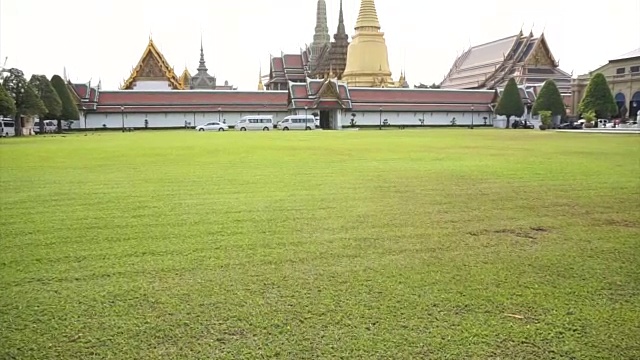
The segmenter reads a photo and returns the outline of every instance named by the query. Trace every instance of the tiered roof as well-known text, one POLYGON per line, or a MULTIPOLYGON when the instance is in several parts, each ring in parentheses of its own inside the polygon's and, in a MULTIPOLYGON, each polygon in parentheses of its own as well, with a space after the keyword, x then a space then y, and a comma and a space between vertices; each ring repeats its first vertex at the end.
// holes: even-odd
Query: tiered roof
POLYGON ((472 47, 457 58, 447 75, 440 85, 446 89, 494 89, 505 85, 509 78, 514 77, 518 84, 540 84, 549 79, 553 79, 562 92, 570 92, 571 75, 559 69, 559 63, 554 59, 543 33, 540 37, 534 37, 532 33, 525 36, 521 30, 518 34, 484 44, 472 47))
POLYGON ((166 80, 174 90, 182 90, 184 89, 173 69, 159 50, 151 38, 149 38, 149 42, 142 55, 138 63, 132 71, 128 79, 122 84, 121 89, 126 90, 133 89, 136 80, 143 79, 162 80, 166 80))

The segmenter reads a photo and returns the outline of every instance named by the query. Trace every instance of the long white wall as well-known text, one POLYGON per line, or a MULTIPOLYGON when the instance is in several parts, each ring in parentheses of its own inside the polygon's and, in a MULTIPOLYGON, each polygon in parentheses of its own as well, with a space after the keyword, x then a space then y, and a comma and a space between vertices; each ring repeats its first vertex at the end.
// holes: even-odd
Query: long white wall
POLYGON ((492 112, 472 112, 455 112, 384 112, 380 113, 379 111, 371 112, 343 111, 341 121, 343 127, 349 127, 352 118, 352 114, 356 114, 355 119, 356 125, 379 125, 381 117, 383 122, 386 118, 390 126, 405 125, 421 125, 420 119, 424 119, 424 126, 430 126, 435 125, 448 126, 452 125, 452 121, 455 117, 456 125, 470 125, 472 122, 472 117, 474 125, 483 125, 485 120, 482 118, 486 117, 487 125, 490 125, 493 117, 492 112))
POLYGON ((184 127, 186 121, 193 127, 212 121, 224 120, 229 125, 235 125, 242 116, 255 115, 273 115, 275 122, 282 120, 286 116, 291 114, 288 112, 232 112, 184 113, 125 113, 86 113, 86 128, 103 128, 105 124, 107 128, 122 128, 123 116, 125 127, 143 128, 145 120, 147 118, 149 128, 172 127, 184 127))
MULTIPOLYGON (((272 115, 276 123, 292 113, 304 114, 304 110, 289 112, 233 112, 183 113, 91 113, 86 113, 84 120, 80 120, 77 127, 88 128, 103 128, 105 124, 107 128, 122 128, 123 115, 125 127, 143 128, 145 119, 149 120, 149 128, 172 127, 184 127, 186 121, 193 127, 211 121, 225 120, 228 125, 235 125, 242 116, 255 115, 272 115)), ((425 118, 424 125, 429 126, 437 125, 442 126, 450 126, 452 119, 456 118, 456 125, 470 125, 472 121, 471 112, 382 112, 382 120, 387 119, 390 126, 406 125, 421 126, 420 119, 425 118)), ((349 127, 352 113, 356 114, 356 126, 377 126, 380 122, 380 112, 360 112, 345 111, 335 116, 343 127, 349 127)), ((487 118, 487 125, 492 124, 493 114, 489 112, 473 112, 473 121, 474 125, 484 125, 483 116, 487 118)), ((308 115, 312 114, 315 110, 307 110, 308 115)))

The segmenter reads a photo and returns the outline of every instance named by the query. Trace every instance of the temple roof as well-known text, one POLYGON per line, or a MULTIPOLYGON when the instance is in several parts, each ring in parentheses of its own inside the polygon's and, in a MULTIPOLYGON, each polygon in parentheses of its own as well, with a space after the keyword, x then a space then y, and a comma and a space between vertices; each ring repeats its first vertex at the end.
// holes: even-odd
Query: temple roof
POLYGON ((384 111, 469 111, 472 105, 475 111, 491 111, 489 106, 495 95, 495 90, 457 90, 423 89, 385 88, 349 88, 354 111, 373 111, 381 109, 384 111))
POLYGON ((544 34, 537 38, 531 33, 525 36, 521 31, 519 34, 476 46, 470 48, 457 58, 447 75, 440 85, 445 89, 460 89, 495 88, 503 85, 509 78, 514 77, 518 83, 543 82, 549 79, 553 79, 560 83, 564 82, 568 84, 571 76, 558 68, 558 63, 553 56, 546 40, 544 34))
POLYGON ((611 61, 624 60, 637 57, 640 57, 640 48, 637 48, 637 49, 621 55, 615 58, 610 60, 611 61))
POLYGON ((161 77, 166 79, 173 89, 184 89, 173 69, 156 46, 151 37, 149 38, 149 42, 143 53, 138 63, 132 71, 128 79, 122 84, 121 89, 132 89, 135 81, 139 77, 161 77))
POLYGON ((191 89, 216 89, 216 77, 209 75, 204 56, 203 46, 201 41, 200 54, 199 65, 197 69, 197 73, 191 77, 190 86, 191 89))
POLYGON ((229 111, 287 111, 287 105, 288 91, 230 91, 226 90, 216 91, 193 90, 177 91, 161 91, 101 91, 97 107, 97 112, 122 112, 121 106, 125 107, 128 112, 165 112, 169 111, 176 112, 202 112, 229 111))
POLYGON ((181 84, 184 87, 182 88, 188 89, 190 85, 191 75, 187 68, 185 66, 185 68, 179 79, 181 84))

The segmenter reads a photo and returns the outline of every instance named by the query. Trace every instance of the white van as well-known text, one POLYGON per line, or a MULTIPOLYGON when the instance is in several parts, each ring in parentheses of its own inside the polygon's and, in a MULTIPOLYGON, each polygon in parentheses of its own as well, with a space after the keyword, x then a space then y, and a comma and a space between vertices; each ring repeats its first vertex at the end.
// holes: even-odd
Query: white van
POLYGON ((273 115, 253 115, 251 116, 246 116, 241 118, 235 126, 235 129, 240 131, 255 130, 259 130, 268 131, 273 129, 273 115))
POLYGON ((7 118, 1 118, 0 121, 0 136, 5 137, 11 136, 15 136, 15 123, 13 119, 7 118))
MULTIPOLYGON (((57 130, 57 126, 56 122, 49 120, 45 120, 44 123, 44 129, 45 133, 52 133, 56 131, 57 130)), ((39 133, 40 131, 40 121, 35 121, 33 129, 35 133, 39 133)))
POLYGON ((316 125, 315 121, 315 117, 312 115, 292 115, 285 117, 282 121, 278 123, 278 127, 284 131, 293 130, 310 130, 315 129, 316 125))

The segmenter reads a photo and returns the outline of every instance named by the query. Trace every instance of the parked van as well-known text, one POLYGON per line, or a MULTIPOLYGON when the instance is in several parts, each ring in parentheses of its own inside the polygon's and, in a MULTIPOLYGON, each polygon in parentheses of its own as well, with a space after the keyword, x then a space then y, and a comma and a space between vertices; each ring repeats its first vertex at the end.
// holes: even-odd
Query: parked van
POLYGON ((13 119, 7 118, 3 118, 1 119, 0 120, 0 136, 5 137, 11 136, 15 136, 15 123, 13 119))
POLYGON ((259 130, 268 131, 273 129, 273 115, 253 115, 251 116, 246 116, 241 118, 235 126, 235 129, 240 131, 255 130, 259 130))
POLYGON ((292 115, 285 117, 282 121, 278 123, 278 127, 284 131, 293 130, 308 130, 315 129, 316 125, 315 121, 315 117, 312 115, 292 115))
MULTIPOLYGON (((56 131, 57 130, 57 126, 56 122, 49 120, 45 120, 44 123, 44 129, 45 133, 52 133, 56 131)), ((33 129, 35 133, 39 133, 40 131, 40 121, 35 121, 33 129)))

